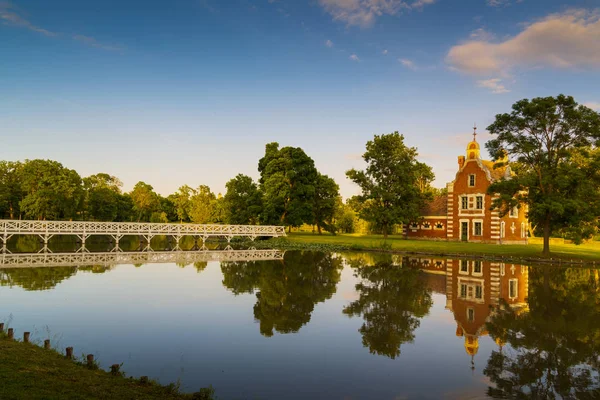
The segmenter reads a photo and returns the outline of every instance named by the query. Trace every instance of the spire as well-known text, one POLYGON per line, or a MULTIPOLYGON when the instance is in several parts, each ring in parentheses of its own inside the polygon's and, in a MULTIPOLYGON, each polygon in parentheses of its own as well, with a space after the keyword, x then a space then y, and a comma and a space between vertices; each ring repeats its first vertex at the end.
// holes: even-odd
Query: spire
POLYGON ((476 139, 477 131, 476 133, 477 127, 475 122, 474 125, 473 129, 474 129, 473 136, 473 140, 475 143, 476 139))
POLYGON ((467 159, 479 159, 480 157, 480 146, 476 139, 477 134, 476 130, 477 130, 476 124, 474 124, 473 130, 473 140, 468 144, 467 149, 467 159))

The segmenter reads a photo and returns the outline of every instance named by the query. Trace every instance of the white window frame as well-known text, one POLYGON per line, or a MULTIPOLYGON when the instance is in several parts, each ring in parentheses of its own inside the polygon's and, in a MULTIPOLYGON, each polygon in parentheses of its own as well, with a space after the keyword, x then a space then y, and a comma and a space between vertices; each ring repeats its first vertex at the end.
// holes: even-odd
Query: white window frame
POLYGON ((506 225, 504 221, 503 220, 500 224, 500 236, 501 238, 505 238, 505 225, 506 225))
POLYGON ((468 210, 469 202, 468 196, 464 195, 459 197, 461 197, 461 210, 468 210), (466 206, 466 207, 463 206, 467 205, 466 206))
POLYGON ((486 202, 485 193, 474 193, 470 194, 465 194, 458 196, 461 200, 460 209, 459 207, 458 214, 460 216, 484 216, 485 214, 486 202), (480 196, 482 197, 482 208, 477 210, 476 206, 476 198, 480 196), (467 201, 467 209, 462 208, 463 203, 462 202, 465 197, 467 198, 466 203, 467 201))
POLYGON ((509 298, 512 300, 517 298, 518 296, 518 279, 509 279, 508 294, 509 298), (513 283, 514 285, 514 295, 511 295, 511 289, 513 283))
POLYGON ((466 311, 467 316, 466 314, 467 320, 469 322, 474 322, 475 318, 475 311, 473 307, 468 307, 466 311))
POLYGON ((475 237, 482 238, 484 235, 484 228, 483 219, 473 219, 472 222, 472 228, 473 236, 475 237), (475 232, 476 232, 475 227, 476 222, 481 224, 481 233, 480 235, 476 235, 475 232))
POLYGON ((479 195, 475 197, 475 209, 478 210, 483 210, 484 204, 484 196, 479 196, 479 195), (481 199, 481 207, 478 207, 478 199, 481 199))
POLYGON ((468 177, 468 187, 475 187, 476 185, 476 174, 469 174, 468 177), (473 180, 473 184, 471 184, 471 179, 473 180))
POLYGON ((475 276, 482 276, 483 274, 483 262, 480 260, 475 260, 477 261, 472 261, 472 275, 475 276), (480 270, 478 273, 476 270, 476 263, 479 263, 480 269, 480 270))
POLYGON ((467 260, 459 260, 459 273, 465 275, 469 275, 470 268, 469 267, 469 261, 467 260), (464 270, 463 269, 463 265, 466 265, 466 271, 464 270))
POLYGON ((463 222, 467 223, 467 243, 470 239, 471 233, 471 229, 468 228, 468 227, 470 220, 468 219, 459 219, 459 239, 462 240, 462 226, 463 222))
POLYGON ((518 218, 519 214, 518 210, 518 206, 512 207, 509 213, 509 217, 512 218, 518 218))
POLYGON ((464 297, 462 296, 462 292, 463 291, 459 290, 459 295, 460 299, 474 303, 485 303, 485 283, 483 278, 458 277, 458 288, 462 290, 462 285, 466 285, 466 296, 464 297), (481 287, 481 298, 476 298, 475 294, 476 292, 476 287, 481 287))
POLYGON ((526 229, 525 224, 523 221, 521 224, 521 238, 525 238, 526 236, 526 229))

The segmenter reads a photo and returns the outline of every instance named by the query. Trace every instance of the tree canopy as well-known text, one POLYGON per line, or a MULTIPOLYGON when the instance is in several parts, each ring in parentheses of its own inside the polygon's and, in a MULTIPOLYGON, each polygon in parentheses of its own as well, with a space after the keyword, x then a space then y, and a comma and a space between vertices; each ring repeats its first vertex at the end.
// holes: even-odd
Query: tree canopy
POLYGON ((597 230, 600 211, 600 157, 597 147, 600 143, 600 114, 575 102, 571 96, 560 96, 519 100, 513 105, 510 113, 496 115, 494 122, 487 129, 495 137, 485 145, 499 167, 509 162, 516 175, 496 182, 489 187, 489 193, 500 193, 500 198, 492 205, 500 210, 502 215, 507 213, 510 208, 523 204, 528 207, 528 217, 531 223, 540 227, 544 238, 543 255, 550 254, 549 239, 553 233, 570 233, 576 241, 589 237, 597 230))
POLYGON ((386 239, 394 224, 407 223, 418 218, 425 201, 431 197, 431 193, 424 189, 428 187, 434 176, 430 167, 423 163, 417 161, 417 149, 408 147, 404 144, 404 137, 397 132, 385 135, 375 135, 374 139, 367 142, 363 158, 367 165, 366 170, 362 171, 351 169, 345 174, 362 189, 362 194, 357 197, 362 204, 359 214, 362 218, 381 228, 386 239))

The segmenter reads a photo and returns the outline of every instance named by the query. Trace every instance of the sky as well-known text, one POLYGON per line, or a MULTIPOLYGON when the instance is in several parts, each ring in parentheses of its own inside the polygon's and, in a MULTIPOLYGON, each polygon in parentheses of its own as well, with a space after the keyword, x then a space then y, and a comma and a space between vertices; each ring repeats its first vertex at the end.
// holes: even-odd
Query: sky
POLYGON ((195 187, 204 184, 223 194, 226 182, 240 172, 258 179, 257 165, 268 142, 303 148, 320 171, 336 179, 345 198, 360 192, 344 175, 349 168, 365 168, 361 156, 373 135, 400 131, 408 145, 418 148, 420 160, 432 166, 436 177, 434 185, 441 188, 455 177, 458 155, 463 155, 476 123, 481 144, 490 138, 484 129, 519 99, 566 94, 600 112, 600 0, 143 0, 0 0, 0 160, 54 159, 86 176, 103 171, 122 179, 126 191, 142 180, 166 196, 185 184, 195 187))

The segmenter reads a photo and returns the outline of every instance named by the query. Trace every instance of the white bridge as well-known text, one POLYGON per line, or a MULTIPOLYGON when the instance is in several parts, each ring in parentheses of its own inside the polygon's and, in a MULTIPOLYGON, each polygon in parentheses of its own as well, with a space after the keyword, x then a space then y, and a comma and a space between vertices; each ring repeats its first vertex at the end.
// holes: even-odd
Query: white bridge
POLYGON ((146 250, 151 250, 150 241, 154 236, 161 235, 172 236, 176 241, 176 249, 179 249, 179 240, 186 235, 201 239, 203 244, 209 237, 216 237, 225 238, 229 243, 233 237, 246 237, 254 240, 258 237, 276 237, 285 236, 285 226, 237 225, 199 224, 155 223, 92 222, 80 221, 42 221, 20 220, 0 220, 0 240, 2 244, 2 253, 8 253, 7 242, 13 235, 38 235, 42 240, 44 245, 40 252, 50 252, 48 242, 54 235, 70 235, 75 236, 83 243, 80 251, 86 252, 85 243, 87 238, 94 235, 111 236, 115 242, 115 251, 119 251, 119 241, 123 236, 132 235, 143 237, 147 244, 146 250))
POLYGON ((0 254, 0 269, 24 268, 37 267, 95 266, 99 265, 110 266, 121 264, 175 263, 187 265, 197 262, 222 261, 250 261, 283 260, 285 252, 280 250, 260 250, 254 249, 242 250, 225 249, 227 250, 178 251, 155 252, 151 251, 135 252, 107 252, 75 253, 49 253, 27 254, 0 254))

